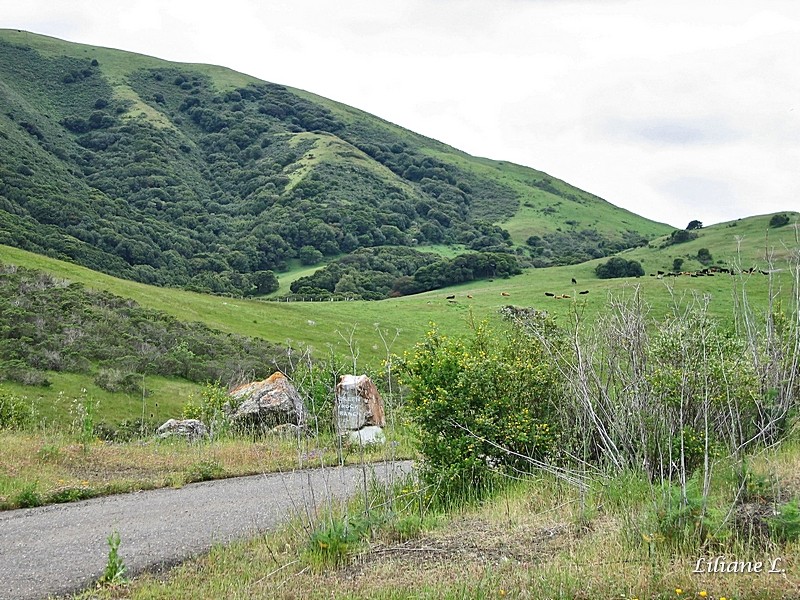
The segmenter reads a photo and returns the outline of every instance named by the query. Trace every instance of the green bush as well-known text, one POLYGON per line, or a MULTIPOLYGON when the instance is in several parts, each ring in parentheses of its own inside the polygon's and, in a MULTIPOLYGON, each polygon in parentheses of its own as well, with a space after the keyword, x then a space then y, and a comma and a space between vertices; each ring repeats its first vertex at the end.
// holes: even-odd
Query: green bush
POLYGON ((400 380, 410 389, 407 406, 417 431, 419 449, 423 458, 420 476, 436 490, 437 501, 447 504, 480 497, 491 490, 500 472, 506 469, 528 471, 531 463, 525 458, 546 459, 554 450, 557 434, 553 419, 553 404, 559 385, 557 370, 538 342, 517 328, 496 332, 483 325, 475 328, 470 338, 450 338, 439 333, 434 326, 423 340, 400 363, 400 380))
POLYGON ((51 492, 47 497, 48 503, 67 503, 90 498, 94 495, 91 489, 84 487, 65 487, 51 492))
MULTIPOLYGON (((674 434, 672 457, 673 462, 680 450, 678 434, 683 433, 685 468, 690 472, 702 462, 705 444, 705 420, 707 412, 717 417, 708 424, 710 452, 714 455, 718 441, 725 440, 730 436, 730 424, 719 416, 727 414, 735 403, 737 415, 736 420, 740 443, 756 435, 762 422, 759 418, 757 400, 759 393, 758 376, 749 358, 744 340, 698 310, 689 318, 675 317, 659 322, 649 340, 648 356, 649 364, 644 376, 653 404, 653 414, 660 413, 666 420, 665 434, 674 434)), ((655 454, 649 457, 655 465, 661 458, 655 454)), ((663 438, 659 443, 665 448, 668 440, 663 438)))
POLYGON ((633 260, 628 260, 618 257, 613 257, 605 263, 598 264, 594 270, 598 278, 603 279, 626 277, 639 277, 645 274, 640 262, 633 260))
POLYGON ((217 383, 207 382, 200 395, 199 402, 192 398, 183 406, 182 413, 182 419, 197 419, 203 422, 211 431, 214 436, 227 430, 229 424, 228 411, 237 409, 232 403, 232 399, 225 389, 217 383))
POLYGON ((638 515, 632 515, 634 519, 641 519, 636 538, 648 544, 664 545, 674 551, 685 551, 694 552, 703 547, 712 547, 729 539, 731 529, 726 525, 727 505, 718 505, 704 496, 701 479, 696 476, 686 482, 685 486, 665 482, 660 488, 653 488, 654 495, 652 508, 641 510, 638 515))
POLYGON ((334 412, 335 385, 344 370, 329 361, 324 362, 302 363, 298 365, 292 375, 292 381, 302 398, 305 406, 307 423, 310 430, 322 433, 329 433, 335 431, 334 412))
POLYGON ((713 263, 713 258, 711 252, 706 248, 700 248, 697 254, 697 259, 701 264, 706 265, 713 263))
POLYGON ((114 392, 134 392, 141 393, 141 387, 142 375, 131 372, 127 372, 114 368, 101 368, 95 378, 94 381, 99 387, 107 391, 114 392))
POLYGON ((796 498, 778 507, 775 515, 767 520, 772 538, 779 542, 796 542, 800 537, 800 506, 796 498))
POLYGON ((36 417, 35 407, 24 398, 19 397, 1 388, 0 389, 0 430, 6 429, 13 430, 23 430, 29 428, 35 423, 36 417))
POLYGON ((664 242, 664 247, 677 244, 684 243, 697 239, 698 235, 695 231, 685 230, 676 230, 671 233, 669 238, 664 242))
POLYGON ((770 228, 778 228, 783 226, 789 223, 790 220, 787 214, 776 214, 771 217, 769 224, 770 228))

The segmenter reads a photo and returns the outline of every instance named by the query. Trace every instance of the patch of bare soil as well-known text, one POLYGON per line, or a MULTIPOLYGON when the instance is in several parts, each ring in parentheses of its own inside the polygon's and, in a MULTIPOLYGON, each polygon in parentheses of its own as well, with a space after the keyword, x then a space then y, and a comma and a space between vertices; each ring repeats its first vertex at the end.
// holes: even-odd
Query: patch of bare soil
POLYGON ((393 569, 404 571, 430 570, 439 568, 458 569, 462 567, 472 569, 490 566, 513 565, 529 565, 543 562, 568 547, 585 533, 569 523, 555 522, 544 526, 524 523, 489 521, 479 517, 465 516, 451 523, 444 529, 404 542, 373 542, 369 549, 342 570, 338 575, 352 580, 362 577, 372 570, 381 570, 390 563, 393 569))

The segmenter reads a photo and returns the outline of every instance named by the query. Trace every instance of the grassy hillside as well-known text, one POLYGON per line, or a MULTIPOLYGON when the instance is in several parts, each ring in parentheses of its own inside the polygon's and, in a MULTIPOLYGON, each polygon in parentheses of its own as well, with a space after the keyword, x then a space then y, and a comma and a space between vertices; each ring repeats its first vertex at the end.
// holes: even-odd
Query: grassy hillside
MULTIPOLYGON (((306 344, 323 353, 331 349, 337 352, 350 352, 344 340, 352 331, 363 361, 377 361, 387 353, 376 331, 376 324, 392 336, 399 331, 394 351, 408 348, 423 336, 430 322, 437 322, 445 331, 465 331, 469 319, 496 318, 498 309, 507 304, 530 306, 548 311, 563 322, 570 320, 577 307, 588 319, 605 305, 608 294, 619 294, 635 285, 640 287, 656 313, 670 310, 674 297, 692 293, 711 294, 711 311, 719 315, 730 316, 733 290, 743 281, 756 301, 764 301, 770 278, 757 273, 743 276, 687 277, 661 279, 650 277, 600 280, 594 273, 595 266, 607 259, 598 259, 578 265, 526 270, 523 274, 505 280, 481 281, 417 295, 374 302, 273 302, 227 298, 187 291, 161 288, 116 278, 72 264, 6 246, 0 246, 0 261, 47 271, 57 276, 134 300, 144 307, 160 310, 186 321, 200 321, 220 331, 256 336, 278 344, 306 344), (547 292, 572 298, 559 300, 545 296, 547 292), (455 301, 448 301, 445 296, 455 294, 455 301)), ((659 247, 663 240, 654 242, 651 247, 624 252, 626 258, 639 260, 648 274, 669 269, 675 257, 685 256, 685 269, 699 268, 701 264, 689 257, 705 246, 711 252, 715 264, 730 265, 738 263, 747 268, 769 269, 765 248, 774 255, 775 267, 785 269, 789 252, 797 252, 796 231, 792 225, 770 230, 768 215, 739 220, 736 225, 722 224, 702 229, 697 240, 664 248, 659 247)), ((772 283, 791 286, 790 273, 785 270, 773 274, 772 283)))
POLYGON ((121 51, 86 46, 6 29, 0 39, 0 241, 136 281, 232 295, 265 295, 275 287, 269 271, 285 271, 300 257, 309 266, 360 248, 387 245, 460 245, 468 249, 509 252, 518 247, 516 255, 539 266, 573 263, 632 247, 669 230, 533 169, 474 157, 341 104, 304 92, 265 82, 219 67, 173 63, 121 51), (540 237, 540 250, 530 249, 525 243, 532 234, 540 237))

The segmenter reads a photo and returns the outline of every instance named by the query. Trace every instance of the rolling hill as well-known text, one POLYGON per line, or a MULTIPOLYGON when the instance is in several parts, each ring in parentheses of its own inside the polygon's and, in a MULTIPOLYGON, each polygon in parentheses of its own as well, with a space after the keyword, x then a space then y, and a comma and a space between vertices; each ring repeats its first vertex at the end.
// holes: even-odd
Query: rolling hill
POLYGON ((619 299, 640 290, 653 319, 660 319, 700 297, 708 298, 710 313, 730 323, 734 305, 746 297, 759 321, 764 315, 770 299, 790 305, 797 286, 798 234, 796 227, 800 214, 792 213, 793 224, 771 229, 769 216, 753 217, 698 230, 696 240, 664 246, 669 235, 653 241, 649 246, 624 252, 620 255, 643 264, 646 277, 599 280, 594 269, 607 258, 575 265, 530 270, 509 279, 475 281, 440 290, 378 301, 315 302, 238 299, 140 283, 115 277, 75 264, 0 244, 0 273, 4 287, 10 284, 11 265, 34 271, 26 284, 17 283, 0 310, 0 378, 3 389, 36 399, 42 414, 68 420, 69 405, 62 400, 86 394, 101 401, 106 419, 131 419, 142 414, 142 397, 137 386, 140 380, 147 386, 149 406, 173 416, 189 396, 199 394, 198 380, 217 377, 224 383, 275 364, 290 363, 308 349, 314 356, 357 363, 356 371, 376 369, 389 353, 401 355, 424 337, 432 323, 450 335, 465 334, 472 323, 500 320, 500 309, 508 304, 544 310, 565 328, 575 327, 576 317, 586 327, 607 310, 609 295, 619 299), (736 269, 734 276, 657 278, 658 270, 668 271, 676 258, 682 258, 686 271, 703 268, 697 257, 703 247, 711 254, 715 267, 736 269), (78 345, 91 341, 94 346, 80 349, 65 342, 73 332, 84 336, 78 345), (52 282, 58 280, 54 295, 37 282, 52 282), (52 386, 25 385, 26 377, 32 384, 49 381, 52 386), (104 338, 96 335, 98 326, 105 329, 104 338), (195 373, 180 371, 190 365, 195 373), (109 334, 120 338, 107 343, 109 334))
POLYGON ((262 295, 275 290, 274 275, 301 261, 307 267, 369 247, 404 246, 420 249, 457 245, 469 251, 513 253, 522 263, 540 267, 581 262, 641 245, 672 228, 640 217, 532 168, 474 157, 350 107, 306 92, 267 82, 220 67, 174 63, 122 51, 76 44, 22 31, 2 30, 0 34, 0 241, 138 282, 232 295, 262 295))

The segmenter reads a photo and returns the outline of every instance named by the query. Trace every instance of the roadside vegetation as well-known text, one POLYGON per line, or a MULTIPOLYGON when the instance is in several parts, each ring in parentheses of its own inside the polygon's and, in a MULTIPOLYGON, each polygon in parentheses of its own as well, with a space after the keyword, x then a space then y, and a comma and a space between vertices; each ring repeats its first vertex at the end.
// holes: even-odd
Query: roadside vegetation
POLYGON ((800 454, 797 408, 800 387, 800 273, 797 254, 784 268, 792 284, 772 287, 779 279, 769 277, 770 292, 765 302, 741 287, 750 274, 733 277, 736 306, 727 319, 710 315, 707 295, 675 296, 670 314, 654 313, 641 289, 632 286, 611 297, 603 310, 589 320, 575 301, 568 326, 535 309, 506 308, 500 325, 474 321, 466 334, 449 335, 435 326, 393 365, 404 388, 403 404, 420 454, 417 476, 384 488, 373 486, 349 504, 328 506, 318 515, 300 515, 284 531, 214 551, 175 570, 167 579, 143 576, 125 588, 101 592, 109 597, 154 598, 236 596, 261 597, 422 597, 791 599, 800 594, 800 481, 796 475, 800 454))
POLYGON ((3 29, 0 33, 0 72, 8 91, 0 101, 0 243, 0 306, 0 509, 21 508, 239 475, 348 464, 371 462, 415 458, 416 472, 385 487, 367 484, 352 501, 296 515, 284 530, 214 550, 163 575, 125 580, 124 541, 109 531, 109 563, 100 588, 83 597, 136 598, 307 597, 400 598, 628 598, 795 599, 800 597, 800 437, 800 232, 797 212, 758 216, 707 227, 694 219, 682 230, 649 221, 539 171, 500 161, 475 158, 336 102, 213 66, 185 65, 3 29), (307 429, 287 436, 235 430, 224 408, 232 385, 265 377, 276 369, 289 376, 308 408, 307 429), (333 427, 333 387, 340 374, 370 374, 387 402, 387 444, 362 448, 344 443, 333 427), (193 442, 155 437, 156 428, 170 417, 196 417, 208 425, 210 437, 193 442))
MULTIPOLYGON (((349 373, 357 366, 357 352, 347 357, 333 356, 312 360, 309 352, 291 348, 285 353, 286 368, 306 407, 305 426, 288 432, 264 433, 236 429, 223 406, 230 401, 227 387, 210 382, 197 387, 169 411, 162 409, 160 420, 147 417, 115 421, 109 417, 115 413, 114 400, 106 404, 82 390, 76 397, 60 397, 67 409, 46 417, 38 410, 42 400, 19 395, 0 383, 0 510, 38 506, 138 490, 179 486, 198 481, 281 471, 414 458, 416 454, 409 430, 403 419, 403 407, 394 387, 391 358, 381 371, 365 370, 381 388, 387 416, 384 444, 362 447, 351 444, 337 435, 334 410, 334 386, 342 374, 349 373), (168 418, 201 419, 210 435, 193 441, 178 437, 160 438, 155 429, 168 418)), ((381 332, 389 346, 392 341, 386 332, 381 332)), ((148 406, 146 397, 140 401, 144 411, 148 406)))

